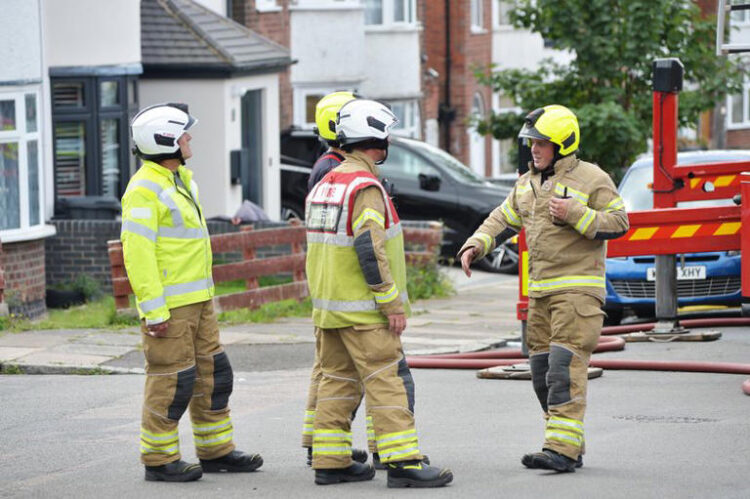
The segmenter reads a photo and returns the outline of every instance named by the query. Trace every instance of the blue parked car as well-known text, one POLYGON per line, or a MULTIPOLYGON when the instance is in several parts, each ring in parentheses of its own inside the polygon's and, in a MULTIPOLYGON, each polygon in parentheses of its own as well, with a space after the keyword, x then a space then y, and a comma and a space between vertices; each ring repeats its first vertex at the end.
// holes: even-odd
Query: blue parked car
MULTIPOLYGON (((681 254, 677 256, 677 278, 678 306, 711 305, 737 306, 741 305, 741 262, 740 251, 681 254)), ((607 298, 604 308, 608 315, 607 324, 619 324, 626 309, 631 309, 638 317, 653 317, 655 312, 655 285, 654 274, 655 260, 653 256, 607 258, 606 281, 607 298)), ((628 170, 618 188, 628 211, 639 211, 653 209, 653 194, 649 187, 653 180, 653 159, 651 155, 637 160, 628 170)), ((682 165, 730 161, 750 161, 750 151, 736 150, 715 150, 678 153, 677 164, 682 165)), ((730 205, 734 202, 729 199, 681 202, 678 207, 730 205)))

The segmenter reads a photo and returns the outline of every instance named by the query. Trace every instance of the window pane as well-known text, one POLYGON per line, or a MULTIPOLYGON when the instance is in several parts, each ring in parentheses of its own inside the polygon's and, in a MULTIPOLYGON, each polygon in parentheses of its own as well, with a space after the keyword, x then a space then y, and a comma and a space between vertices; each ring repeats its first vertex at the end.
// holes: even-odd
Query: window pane
POLYGON ((14 229, 20 227, 19 173, 18 154, 18 143, 14 142, 8 143, 0 143, 0 230, 14 229))
POLYGON ((102 81, 100 84, 100 107, 108 107, 117 106, 120 104, 119 99, 119 83, 116 81, 102 81))
POLYGON ((394 22, 403 22, 405 19, 404 13, 405 9, 405 0, 393 0, 394 6, 394 22))
POLYGON ((38 157, 38 140, 32 140, 27 143, 28 168, 29 220, 31 226, 40 224, 40 199, 38 157))
POLYGON ((499 15, 498 24, 501 25, 511 25, 510 14, 513 7, 507 0, 498 0, 498 17, 499 15))
POLYGON ((397 129, 402 128, 406 126, 406 106, 404 102, 397 102, 393 103, 389 103, 391 107, 391 110, 398 120, 398 123, 392 128, 397 129))
POLYGON ((107 119, 101 121, 100 128, 101 147, 102 157, 102 195, 119 198, 120 158, 120 154, 121 146, 119 142, 120 132, 120 119, 107 119))
POLYGON ((86 166, 85 133, 84 122, 60 122, 55 125, 55 164, 54 162, 57 197, 82 196, 86 194, 86 166))
POLYGON ((738 94, 731 97, 731 104, 732 102, 731 111, 731 123, 743 123, 743 98, 742 94, 738 94))
POLYGON ((54 107, 61 108, 81 108, 85 106, 84 86, 83 82, 55 82, 53 86, 52 94, 54 107))
POLYGON ((318 101, 324 97, 324 95, 318 94, 310 94, 305 96, 305 123, 315 123, 315 109, 318 101))
POLYGON ((25 94, 26 120, 26 131, 29 133, 37 131, 37 113, 36 98, 36 94, 25 94))
POLYGON ((383 24, 382 0, 365 0, 365 25, 379 25, 383 24))
POLYGON ((16 130, 15 100, 0 100, 0 131, 16 130))

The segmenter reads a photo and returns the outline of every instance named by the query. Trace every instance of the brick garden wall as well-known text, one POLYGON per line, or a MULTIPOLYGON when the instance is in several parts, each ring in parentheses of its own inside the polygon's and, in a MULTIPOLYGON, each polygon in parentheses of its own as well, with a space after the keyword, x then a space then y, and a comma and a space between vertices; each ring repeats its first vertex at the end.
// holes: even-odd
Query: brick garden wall
POLYGON ((45 297, 45 240, 40 240, 14 243, 3 243, 3 260, 5 284, 4 300, 8 307, 8 313, 22 315, 32 318, 38 317, 46 312, 45 297))
MULTIPOLYGON (((54 285, 72 281, 80 274, 88 274, 101 284, 103 293, 111 293, 111 273, 108 252, 107 241, 120 238, 120 222, 107 220, 54 220, 49 222, 57 227, 57 236, 46 239, 46 271, 47 285, 54 285)), ((208 221, 209 233, 215 234, 239 231, 238 227, 222 221, 208 221)), ((242 260, 241 255, 222 254, 221 259, 226 262, 242 260)), ((45 258, 43 254, 42 259, 43 265, 45 258)), ((269 227, 276 224, 268 223, 269 227)), ((257 223, 256 228, 262 228, 257 223)))

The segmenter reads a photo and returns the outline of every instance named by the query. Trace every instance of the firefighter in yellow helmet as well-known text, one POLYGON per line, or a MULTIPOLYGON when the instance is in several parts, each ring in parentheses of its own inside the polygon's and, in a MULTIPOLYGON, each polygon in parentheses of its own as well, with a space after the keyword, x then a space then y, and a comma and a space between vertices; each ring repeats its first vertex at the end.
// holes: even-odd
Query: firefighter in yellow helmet
POLYGON ((335 125, 338 112, 343 105, 357 97, 352 92, 344 91, 338 91, 325 96, 316 104, 315 117, 316 124, 315 130, 321 140, 328 145, 328 150, 314 163, 308 182, 308 192, 332 169, 339 165, 344 159, 344 153, 336 137, 335 125))
POLYGON ((213 307, 212 255, 209 236, 192 171, 183 165, 192 155, 189 130, 197 121, 189 112, 186 104, 160 104, 143 109, 132 119, 131 130, 136 155, 144 162, 131 179, 122 200, 122 223, 121 236, 125 266, 142 322, 142 338, 146 364, 146 376, 140 439, 141 460, 145 467, 145 479, 151 481, 185 482, 199 479, 203 472, 246 472, 255 470, 263 464, 262 456, 235 451, 228 400, 233 388, 233 372, 228 358, 219 341, 219 330, 213 307), (200 464, 182 462, 179 448, 178 421, 189 406, 196 451, 200 464))
POLYGON ((423 461, 415 426, 413 403, 401 366, 404 358, 400 337, 410 310, 407 292, 402 228, 395 208, 377 177, 379 165, 387 159, 390 130, 398 121, 388 107, 375 101, 356 99, 341 107, 336 125, 337 138, 346 152, 346 161, 325 176, 306 198, 307 259, 306 269, 313 306, 313 319, 318 337, 321 377, 313 426, 313 465, 316 483, 320 485, 369 480, 375 476, 374 467, 352 460, 351 414, 359 403, 364 389, 380 460, 388 469, 388 487, 440 487, 450 482, 453 476, 450 470, 433 467, 423 461))
MULTIPOLYGON (((321 140, 329 146, 326 152, 320 156, 314 165, 308 180, 308 193, 329 172, 344 161, 345 153, 341 148, 336 136, 335 125, 338 112, 343 105, 356 98, 352 92, 340 91, 326 95, 317 103, 315 117, 316 125, 315 130, 321 140)), ((302 447, 307 449, 307 465, 312 466, 313 426, 316 411, 318 387, 322 376, 319 354, 320 346, 320 337, 316 328, 316 342, 315 357, 311 375, 302 433, 302 447)), ((361 463, 366 462, 368 457, 367 451, 360 449, 352 448, 352 459, 361 463)), ((371 431, 371 418, 367 417, 368 436, 371 431)), ((352 419, 354 418, 357 408, 352 412, 352 419)))
POLYGON ((465 243, 459 253, 463 269, 470 276, 469 264, 490 252, 505 239, 525 228, 529 252, 529 305, 526 340, 529 351, 533 386, 542 408, 546 422, 543 451, 524 455, 521 462, 527 467, 567 472, 581 466, 584 447, 584 415, 586 404, 587 369, 590 356, 598 341, 604 314, 601 309, 605 298, 605 270, 606 240, 620 237, 630 228, 623 203, 610 177, 596 165, 579 160, 575 154, 581 140, 577 117, 563 105, 549 105, 528 114, 518 136, 529 141, 533 159, 528 172, 519 178, 507 199, 493 211, 475 233, 465 243))

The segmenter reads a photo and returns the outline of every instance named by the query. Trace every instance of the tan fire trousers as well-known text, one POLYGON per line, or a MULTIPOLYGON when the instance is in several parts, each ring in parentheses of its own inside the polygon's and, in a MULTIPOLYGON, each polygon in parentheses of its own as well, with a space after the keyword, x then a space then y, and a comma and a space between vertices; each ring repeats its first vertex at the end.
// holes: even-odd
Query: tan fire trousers
POLYGON ((178 428, 179 420, 189 405, 197 456, 201 459, 216 459, 234 450, 233 431, 228 402, 233 386, 233 372, 227 356, 219 342, 219 329, 211 300, 172 309, 166 337, 155 338, 146 334, 147 329, 142 325, 142 336, 146 365, 145 393, 142 414, 141 443, 141 462, 148 466, 158 466, 180 459, 178 428))
POLYGON ((313 426, 313 469, 331 469, 348 467, 351 463, 351 415, 360 402, 364 391, 377 449, 382 463, 410 460, 421 460, 413 410, 413 382, 410 375, 405 377, 402 365, 406 366, 400 338, 389 331, 386 325, 369 325, 334 329, 318 329, 321 378, 317 392, 316 409, 313 426))
POLYGON ((598 342, 604 316, 600 301, 595 297, 580 293, 563 293, 540 298, 529 298, 526 341, 528 347, 533 387, 543 410, 546 421, 544 448, 550 449, 576 460, 584 451, 584 420, 589 359, 598 342))

